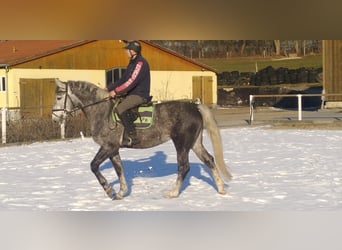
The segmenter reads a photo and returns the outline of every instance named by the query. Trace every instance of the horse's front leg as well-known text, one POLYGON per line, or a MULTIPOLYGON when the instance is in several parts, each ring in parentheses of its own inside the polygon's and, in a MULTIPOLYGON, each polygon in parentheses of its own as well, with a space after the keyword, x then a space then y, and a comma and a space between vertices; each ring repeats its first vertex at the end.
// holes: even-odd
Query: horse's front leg
POLYGON ((119 154, 116 154, 116 155, 110 158, 120 182, 120 189, 118 193, 115 198, 117 199, 121 199, 127 194, 128 188, 124 172, 124 168, 119 154))
POLYGON ((113 199, 115 198, 115 192, 113 188, 109 185, 106 179, 101 173, 99 169, 100 165, 107 159, 110 157, 111 153, 112 152, 110 152, 102 147, 101 147, 94 158, 91 163, 91 170, 94 174, 105 191, 110 198, 113 199))

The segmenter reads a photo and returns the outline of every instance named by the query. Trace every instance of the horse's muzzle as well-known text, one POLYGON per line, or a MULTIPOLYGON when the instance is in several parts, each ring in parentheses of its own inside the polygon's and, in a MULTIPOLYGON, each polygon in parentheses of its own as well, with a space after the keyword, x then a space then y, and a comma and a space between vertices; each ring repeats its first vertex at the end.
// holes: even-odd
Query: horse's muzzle
POLYGON ((65 112, 61 110, 57 111, 53 111, 52 116, 52 120, 53 122, 57 122, 62 123, 65 119, 65 112))

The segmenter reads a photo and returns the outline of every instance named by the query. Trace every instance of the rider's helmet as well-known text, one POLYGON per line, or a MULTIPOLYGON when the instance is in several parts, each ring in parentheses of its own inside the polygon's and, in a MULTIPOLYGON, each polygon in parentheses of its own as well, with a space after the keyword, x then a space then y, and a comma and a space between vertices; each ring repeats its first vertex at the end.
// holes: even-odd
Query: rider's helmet
POLYGON ((133 50, 134 51, 138 54, 142 53, 141 52, 141 46, 140 42, 136 41, 128 41, 126 44, 125 49, 133 50))

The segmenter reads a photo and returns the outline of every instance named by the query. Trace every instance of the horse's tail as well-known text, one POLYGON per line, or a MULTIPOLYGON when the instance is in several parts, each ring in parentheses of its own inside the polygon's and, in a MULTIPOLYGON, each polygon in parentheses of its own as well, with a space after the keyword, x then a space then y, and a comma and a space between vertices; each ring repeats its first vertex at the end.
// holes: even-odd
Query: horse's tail
POLYGON ((213 114, 207 106, 203 104, 198 104, 198 108, 203 118, 204 126, 206 128, 210 135, 214 151, 214 154, 216 163, 224 181, 228 181, 232 179, 232 176, 229 170, 224 161, 223 152, 223 148, 221 136, 217 123, 213 114))

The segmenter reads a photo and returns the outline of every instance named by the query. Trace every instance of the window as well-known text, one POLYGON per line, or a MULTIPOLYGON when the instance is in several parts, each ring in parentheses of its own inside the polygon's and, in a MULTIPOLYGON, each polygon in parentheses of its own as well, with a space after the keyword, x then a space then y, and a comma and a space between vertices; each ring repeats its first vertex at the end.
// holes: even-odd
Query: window
POLYGON ((0 92, 2 92, 6 91, 6 78, 2 76, 0 76, 0 92))
POLYGON ((127 68, 115 68, 107 70, 106 71, 106 85, 107 85, 120 79, 124 73, 126 69, 127 68))

